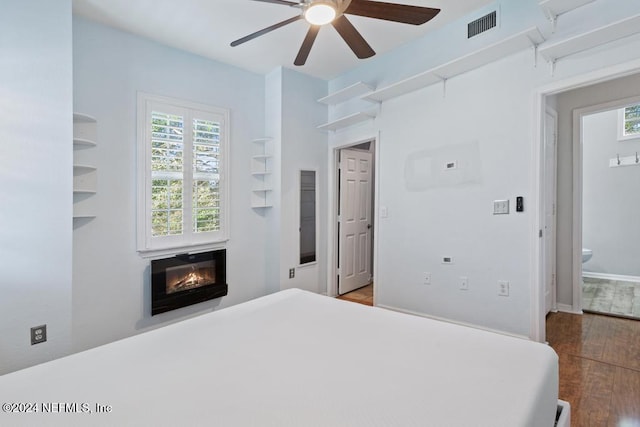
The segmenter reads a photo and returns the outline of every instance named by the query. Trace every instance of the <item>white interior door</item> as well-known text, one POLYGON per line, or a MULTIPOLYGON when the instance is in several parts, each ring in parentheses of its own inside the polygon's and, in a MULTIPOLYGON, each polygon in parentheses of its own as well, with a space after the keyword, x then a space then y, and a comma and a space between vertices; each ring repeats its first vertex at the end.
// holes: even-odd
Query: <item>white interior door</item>
POLYGON ((372 153, 363 151, 344 149, 340 153, 340 174, 339 227, 339 242, 338 293, 343 294, 369 284, 372 278, 371 252, 372 248, 372 223, 371 219, 372 201, 372 153))
POLYGON ((556 168, 557 162, 556 158, 557 148, 556 134, 557 122, 557 117, 554 112, 548 111, 545 116, 544 167, 544 231, 543 236, 544 240, 543 244, 544 258, 544 271, 545 313, 549 313, 554 307, 556 299, 556 188, 557 183, 556 176, 556 168))

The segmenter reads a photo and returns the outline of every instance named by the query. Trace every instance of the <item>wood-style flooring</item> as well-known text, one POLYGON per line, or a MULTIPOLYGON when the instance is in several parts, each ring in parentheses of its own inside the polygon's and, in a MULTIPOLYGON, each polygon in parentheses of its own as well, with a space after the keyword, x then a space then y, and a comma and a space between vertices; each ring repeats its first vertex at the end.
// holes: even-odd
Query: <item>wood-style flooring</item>
POLYGON ((559 356, 560 387, 559 398, 571 404, 572 427, 640 427, 640 321, 593 314, 578 315, 565 313, 551 313, 547 318, 547 340, 559 356))
POLYGON ((340 299, 358 303, 366 305, 373 306, 373 283, 364 287, 360 288, 337 297, 340 299))
MULTIPOLYGON (((640 321, 594 314, 579 315, 564 313, 551 313, 547 318, 547 340, 559 356, 559 398, 571 404, 571 427, 640 427, 640 321)), ((371 285, 337 298, 367 305, 373 305, 373 289, 371 285)))

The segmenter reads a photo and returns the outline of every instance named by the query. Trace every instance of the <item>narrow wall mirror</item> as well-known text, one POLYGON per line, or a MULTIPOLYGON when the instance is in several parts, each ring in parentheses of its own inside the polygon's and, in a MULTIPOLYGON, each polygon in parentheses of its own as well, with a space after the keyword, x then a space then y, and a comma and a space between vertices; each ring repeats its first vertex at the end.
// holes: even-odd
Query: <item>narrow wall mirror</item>
POLYGON ((311 170, 301 170, 300 175, 300 225, 299 229, 300 233, 300 265, 311 263, 316 261, 316 172, 311 170))

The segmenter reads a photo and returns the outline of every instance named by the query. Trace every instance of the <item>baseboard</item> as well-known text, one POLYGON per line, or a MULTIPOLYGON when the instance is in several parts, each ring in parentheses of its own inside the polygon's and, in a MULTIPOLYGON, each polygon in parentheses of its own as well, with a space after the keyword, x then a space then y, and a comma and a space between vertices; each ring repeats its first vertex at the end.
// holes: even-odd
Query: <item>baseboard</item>
POLYGON ((531 338, 523 335, 515 334, 504 331, 488 328, 478 325, 464 322, 456 321, 446 318, 430 315, 423 313, 404 309, 386 305, 382 304, 377 304, 376 307, 382 308, 402 313, 428 318, 430 319, 458 325, 486 331, 517 338, 531 341, 531 338))
POLYGON ((617 281, 621 281, 640 282, 640 276, 634 276, 620 275, 604 273, 599 273, 593 272, 583 271, 583 277, 591 278, 608 280, 617 281))
POLYGON ((575 314, 582 314, 584 313, 580 310, 575 310, 572 305, 562 304, 558 303, 557 306, 557 311, 566 313, 575 314))

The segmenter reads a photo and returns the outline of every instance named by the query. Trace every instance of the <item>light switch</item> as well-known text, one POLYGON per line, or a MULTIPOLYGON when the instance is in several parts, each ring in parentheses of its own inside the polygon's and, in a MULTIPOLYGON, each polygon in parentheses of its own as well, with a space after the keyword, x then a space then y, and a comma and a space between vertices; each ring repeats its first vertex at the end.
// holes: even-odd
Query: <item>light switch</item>
POLYGON ((505 214, 509 214, 509 200, 495 200, 494 203, 494 208, 493 213, 494 215, 505 214))

